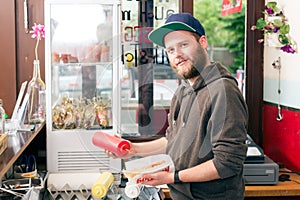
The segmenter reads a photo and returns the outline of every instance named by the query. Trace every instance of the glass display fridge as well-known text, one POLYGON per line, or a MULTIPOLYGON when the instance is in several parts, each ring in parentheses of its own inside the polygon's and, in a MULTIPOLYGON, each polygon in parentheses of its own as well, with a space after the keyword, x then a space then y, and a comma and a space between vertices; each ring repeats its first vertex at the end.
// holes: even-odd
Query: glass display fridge
POLYGON ((111 134, 116 134, 120 115, 120 84, 120 75, 118 70, 120 63, 120 6, 119 1, 111 0, 45 0, 45 24, 46 36, 45 40, 46 102, 47 114, 46 118, 47 136, 47 168, 49 176, 57 174, 69 174, 101 172, 105 171, 120 172, 121 166, 121 160, 109 158, 102 149, 92 144, 92 137, 97 130, 111 134))
POLYGON ((45 58, 46 84, 46 102, 47 150, 48 188, 52 184, 58 189, 67 189, 63 186, 78 183, 70 186, 76 189, 80 186, 77 180, 83 180, 86 186, 89 177, 96 176, 92 173, 100 173, 104 171, 121 172, 121 160, 107 157, 103 149, 92 144, 94 132, 101 131, 112 135, 117 134, 126 139, 142 141, 155 139, 164 136, 168 124, 167 117, 171 101, 179 81, 176 75, 170 67, 164 50, 152 44, 147 38, 147 33, 164 21, 168 15, 178 11, 178 0, 162 2, 154 1, 78 0, 45 0, 46 54, 45 58), (151 11, 155 11, 155 15, 152 15, 151 11))

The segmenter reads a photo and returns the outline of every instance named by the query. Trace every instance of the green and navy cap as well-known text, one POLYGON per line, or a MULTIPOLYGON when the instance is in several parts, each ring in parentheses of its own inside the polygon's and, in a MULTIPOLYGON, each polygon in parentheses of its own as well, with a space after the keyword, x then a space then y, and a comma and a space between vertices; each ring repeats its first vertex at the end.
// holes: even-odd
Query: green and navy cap
POLYGON ((159 28, 155 29, 149 33, 149 39, 154 43, 160 46, 164 46, 164 37, 169 33, 173 31, 182 30, 184 30, 196 33, 200 36, 205 35, 205 31, 203 27, 200 22, 189 13, 180 13, 176 14, 173 14, 168 17, 164 25, 160 26, 159 28))

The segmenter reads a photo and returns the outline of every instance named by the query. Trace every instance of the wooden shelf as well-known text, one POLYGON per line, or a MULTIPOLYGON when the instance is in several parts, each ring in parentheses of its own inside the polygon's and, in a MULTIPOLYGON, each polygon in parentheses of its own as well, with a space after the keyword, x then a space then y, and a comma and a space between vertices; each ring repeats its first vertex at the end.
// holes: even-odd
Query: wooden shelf
MULTIPOLYGON (((262 199, 259 197, 269 197, 273 200, 274 199, 278 199, 275 197, 281 198, 286 197, 284 198, 291 197, 295 197, 300 198, 300 175, 294 173, 282 172, 278 173, 281 174, 287 174, 291 177, 290 178, 291 181, 286 181, 282 182, 280 181, 275 185, 246 185, 245 188, 245 198, 254 199, 262 199)), ((166 199, 170 199, 169 189, 164 187, 163 191, 165 195, 166 199)))
POLYGON ((3 177, 18 158, 33 140, 41 131, 44 126, 45 126, 45 122, 41 123, 43 124, 37 124, 35 125, 35 129, 34 131, 22 132, 18 132, 15 134, 8 135, 8 144, 7 148, 0 156, 0 181, 3 177))
POLYGON ((292 173, 281 172, 278 174, 287 174, 291 177, 290 178, 291 181, 286 181, 282 182, 280 181, 275 185, 266 185, 246 186, 245 189, 245 197, 279 197, 286 196, 284 197, 291 196, 299 196, 300 198, 300 176, 296 174, 292 173))

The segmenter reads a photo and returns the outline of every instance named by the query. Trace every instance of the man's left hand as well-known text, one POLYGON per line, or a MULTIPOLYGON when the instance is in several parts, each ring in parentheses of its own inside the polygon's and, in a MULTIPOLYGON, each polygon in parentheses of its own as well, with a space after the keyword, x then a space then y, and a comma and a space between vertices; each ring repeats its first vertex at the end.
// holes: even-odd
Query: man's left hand
POLYGON ((145 180, 144 184, 147 185, 152 186, 156 186, 165 184, 169 184, 174 183, 174 172, 171 172, 161 171, 159 172, 158 172, 150 174, 145 174, 141 177, 145 180))

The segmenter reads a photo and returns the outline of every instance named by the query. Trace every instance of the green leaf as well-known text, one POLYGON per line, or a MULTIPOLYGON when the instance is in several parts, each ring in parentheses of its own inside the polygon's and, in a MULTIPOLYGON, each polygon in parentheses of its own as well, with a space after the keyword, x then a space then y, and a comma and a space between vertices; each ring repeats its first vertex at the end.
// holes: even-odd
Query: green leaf
POLYGON ((256 25, 257 29, 263 29, 266 25, 266 23, 263 18, 259 18, 257 21, 256 25))
POLYGON ((280 27, 284 25, 284 24, 281 19, 275 19, 274 21, 273 19, 273 24, 278 27, 280 27))
POLYGON ((279 31, 280 33, 284 34, 288 34, 290 30, 290 26, 287 24, 283 24, 283 27, 282 25, 279 31))
POLYGON ((277 4, 277 2, 269 2, 265 5, 267 5, 267 7, 272 8, 274 10, 276 8, 277 4))
POLYGON ((279 13, 280 11, 280 9, 276 7, 274 8, 273 9, 275 13, 279 13))
POLYGON ((289 41, 289 39, 286 35, 280 34, 279 33, 278 38, 279 42, 284 45, 287 44, 291 43, 289 41))

